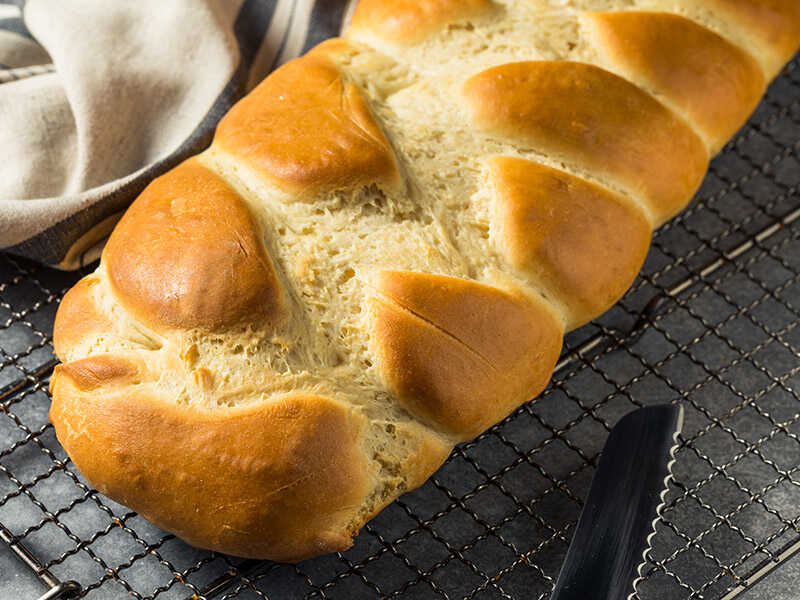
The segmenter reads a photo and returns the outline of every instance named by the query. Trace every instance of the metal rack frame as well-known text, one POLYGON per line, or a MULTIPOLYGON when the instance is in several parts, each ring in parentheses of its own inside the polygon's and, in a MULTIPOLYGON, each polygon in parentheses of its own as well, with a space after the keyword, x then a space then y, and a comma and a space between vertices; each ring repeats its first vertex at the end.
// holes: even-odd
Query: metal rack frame
POLYGON ((567 337, 564 353, 549 389, 471 442, 458 446, 442 469, 421 488, 399 499, 366 526, 351 550, 291 566, 239 559, 193 549, 89 488, 58 444, 46 416, 48 376, 56 362, 51 352, 51 322, 58 300, 79 275, 59 273, 4 255, 0 261, 0 539, 38 578, 47 590, 41 599, 129 597, 140 598, 470 598, 547 598, 554 583, 605 437, 617 420, 632 408, 662 401, 683 402, 688 414, 677 457, 676 470, 634 597, 643 600, 698 598, 731 600, 800 550, 800 155, 800 67, 796 58, 772 87, 754 118, 714 163, 696 203, 657 232, 644 272, 624 299, 606 315, 567 337))

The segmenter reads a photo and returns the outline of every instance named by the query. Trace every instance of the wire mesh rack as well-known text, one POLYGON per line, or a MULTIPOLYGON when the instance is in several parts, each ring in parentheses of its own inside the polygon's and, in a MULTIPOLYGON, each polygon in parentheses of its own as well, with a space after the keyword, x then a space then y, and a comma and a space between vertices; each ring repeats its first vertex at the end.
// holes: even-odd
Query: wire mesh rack
POLYGON ((599 320, 569 335, 559 367, 548 390, 476 439, 456 448, 444 466, 423 486, 397 500, 365 527, 350 550, 291 565, 245 560, 194 549, 93 490, 71 464, 48 421, 48 377, 55 363, 51 345, 52 322, 59 299, 81 274, 60 273, 0 254, 0 541, 0 598, 55 598, 220 599, 497 598, 547 598, 557 576, 608 431, 621 417, 637 407, 666 402, 684 403, 686 419, 669 492, 636 587, 638 600, 700 598, 729 600, 800 549, 800 158, 800 67, 796 58, 772 87, 751 121, 714 162, 694 205, 658 231, 643 273, 623 300, 599 320))

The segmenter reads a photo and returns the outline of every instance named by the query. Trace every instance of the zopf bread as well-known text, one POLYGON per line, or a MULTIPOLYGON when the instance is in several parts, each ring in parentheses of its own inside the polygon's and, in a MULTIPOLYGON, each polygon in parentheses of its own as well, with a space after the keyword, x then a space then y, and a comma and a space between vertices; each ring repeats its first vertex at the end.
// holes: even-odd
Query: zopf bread
POLYGON ((470 439, 543 390, 559 355, 563 334, 604 312, 627 290, 645 258, 653 228, 680 211, 697 191, 711 157, 750 115, 769 81, 800 45, 800 1, 791 0, 361 0, 345 38, 329 41, 273 73, 221 120, 211 147, 153 182, 123 217, 105 248, 100 266, 65 295, 55 323, 54 344, 62 362, 53 375, 51 419, 72 460, 96 488, 195 545, 243 556, 295 560, 347 547, 360 527, 396 496, 423 483, 458 442, 470 439))

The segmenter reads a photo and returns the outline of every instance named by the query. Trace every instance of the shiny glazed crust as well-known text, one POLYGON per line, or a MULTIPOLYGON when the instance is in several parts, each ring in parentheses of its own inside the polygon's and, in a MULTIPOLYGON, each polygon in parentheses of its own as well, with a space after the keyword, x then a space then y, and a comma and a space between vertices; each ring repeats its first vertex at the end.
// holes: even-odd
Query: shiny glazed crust
POLYGON ((220 411, 178 406, 143 383, 136 365, 103 355, 59 366, 52 392, 60 399, 52 408, 51 419, 60 425, 58 439, 98 490, 127 504, 133 504, 145 518, 151 518, 193 544, 243 556, 279 555, 285 560, 299 560, 312 553, 330 552, 348 547, 352 532, 352 509, 363 504, 371 490, 372 468, 359 448, 359 438, 365 430, 364 417, 349 411, 348 407, 323 397, 289 394, 269 403, 220 411))
POLYGON ((275 321, 285 315, 283 294, 272 264, 257 233, 253 216, 234 190, 214 173, 194 160, 189 160, 149 186, 122 218, 103 253, 110 284, 116 295, 132 314, 156 327, 185 328, 201 327, 212 331, 226 328, 246 320, 275 321), (131 252, 133 247, 148 248, 146 252, 131 252), (216 284, 220 277, 224 278, 224 285, 216 284))
POLYGON ((495 0, 361 0, 344 39, 331 40, 277 70, 222 118, 212 147, 152 182, 128 211, 110 238, 99 267, 67 293, 56 316, 53 345, 62 363, 53 373, 51 419, 68 454, 96 488, 195 545, 242 556, 291 561, 346 548, 364 523, 398 495, 423 483, 445 460, 453 445, 479 434, 543 390, 559 355, 563 333, 603 313, 626 292, 645 258, 653 228, 685 207, 703 178, 709 159, 744 122, 772 77, 800 43, 800 5, 794 0, 633 0, 495 0))
POLYGON ((234 160, 255 170, 288 192, 298 195, 375 183, 387 186, 398 183, 399 179, 394 156, 380 128, 373 118, 361 91, 351 82, 346 81, 341 72, 325 52, 316 50, 300 60, 292 61, 272 74, 250 94, 233 107, 219 124, 215 138, 216 147, 229 154, 234 160))
POLYGON ((584 22, 594 37, 595 45, 604 56, 606 66, 639 83, 646 89, 657 91, 660 100, 674 109, 696 128, 713 152, 717 152, 755 108, 765 90, 765 80, 761 68, 752 56, 718 34, 677 15, 654 12, 640 13, 624 12, 585 13, 584 22))
POLYGON ((563 61, 532 61, 505 64, 482 72, 466 81, 462 92, 475 126, 490 135, 513 140, 519 144, 539 148, 555 158, 594 174, 610 185, 623 189, 630 195, 641 199, 656 222, 662 222, 680 210, 699 187, 708 165, 708 151, 688 124, 636 85, 601 68, 583 63, 563 61))
POLYGON ((419 43, 432 34, 449 25, 462 23, 490 12, 494 7, 491 0, 361 0, 354 11, 348 35, 354 38, 360 35, 386 42, 405 45, 419 43))

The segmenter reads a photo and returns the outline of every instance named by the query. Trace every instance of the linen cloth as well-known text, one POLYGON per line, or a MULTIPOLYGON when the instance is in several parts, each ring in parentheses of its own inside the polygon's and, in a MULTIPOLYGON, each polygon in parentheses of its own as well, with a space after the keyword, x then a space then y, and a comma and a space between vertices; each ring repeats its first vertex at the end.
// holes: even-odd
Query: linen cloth
POLYGON ((0 0, 0 250, 71 270, 98 258, 104 241, 123 211, 152 179, 209 145, 217 122, 235 102, 275 68, 325 39, 339 34, 353 1, 337 0, 0 0))

